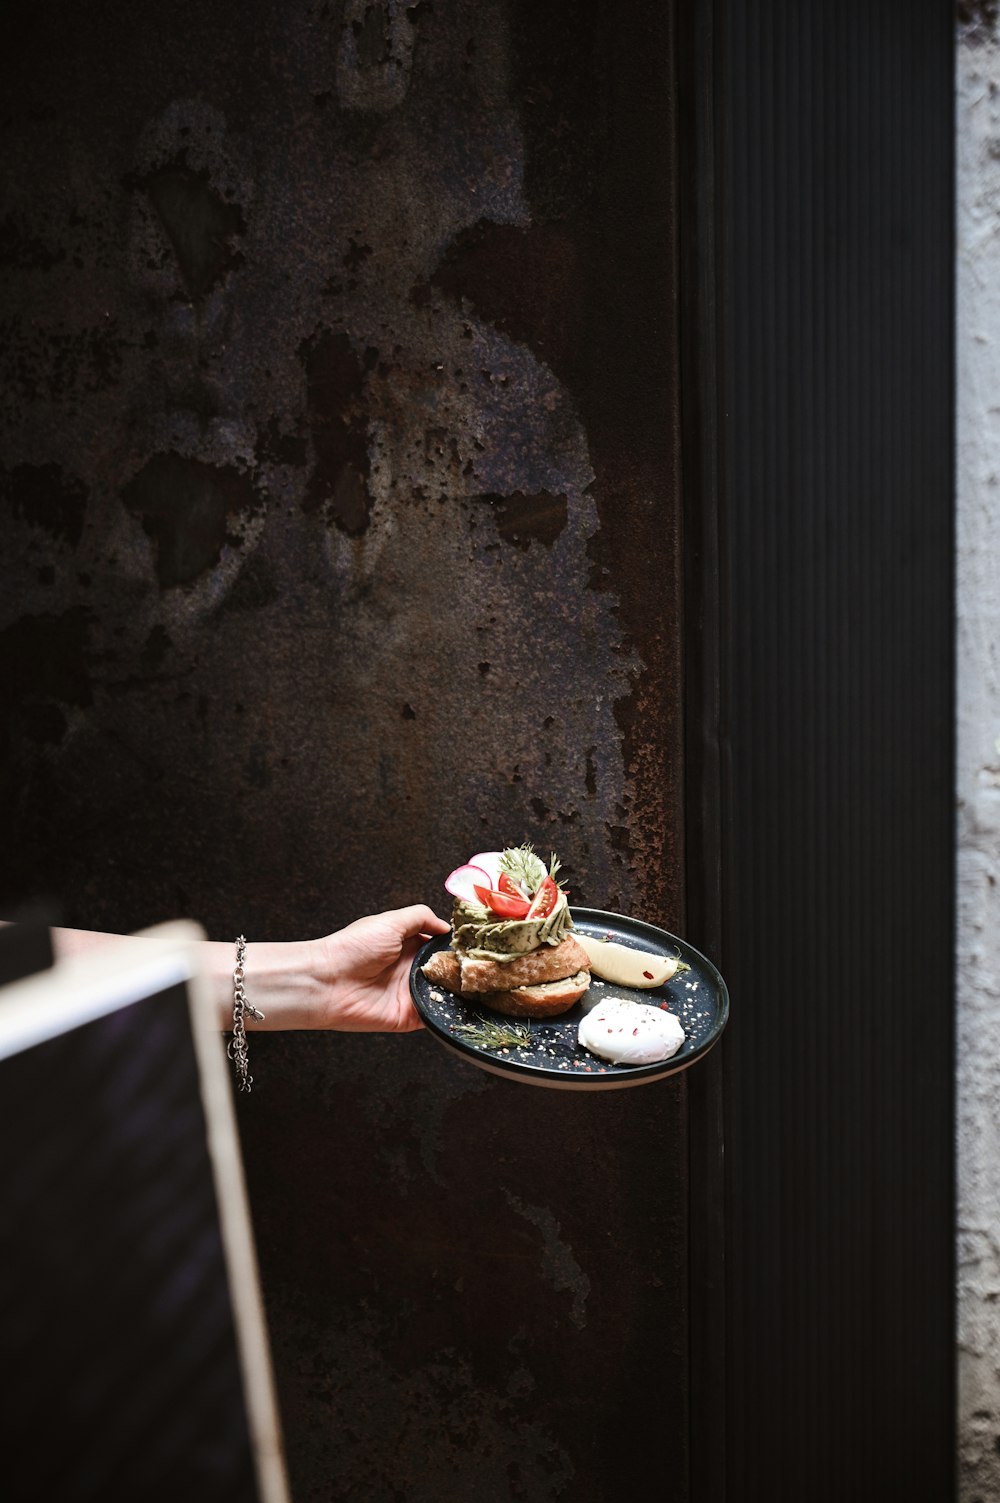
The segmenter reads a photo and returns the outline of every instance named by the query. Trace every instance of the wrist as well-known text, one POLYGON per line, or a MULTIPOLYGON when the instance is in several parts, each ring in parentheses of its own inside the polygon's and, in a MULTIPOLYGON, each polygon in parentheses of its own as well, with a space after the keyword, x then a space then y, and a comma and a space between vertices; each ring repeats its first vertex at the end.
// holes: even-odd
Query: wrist
MULTIPOLYGON (((257 942, 248 939, 243 966, 246 1001, 265 1016, 261 1022, 246 1014, 246 1031, 264 1031, 316 1029, 325 1026, 323 1016, 327 989, 322 980, 321 957, 318 951, 319 941, 257 942)), ((207 965, 221 1028, 230 1030, 233 1020, 234 986, 233 975, 236 963, 236 943, 219 941, 208 944, 207 965)))

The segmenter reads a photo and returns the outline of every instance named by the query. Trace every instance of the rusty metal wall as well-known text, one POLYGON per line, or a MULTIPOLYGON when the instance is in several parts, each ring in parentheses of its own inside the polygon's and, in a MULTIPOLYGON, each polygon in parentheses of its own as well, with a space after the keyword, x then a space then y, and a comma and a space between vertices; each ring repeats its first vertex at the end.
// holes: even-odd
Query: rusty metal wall
MULTIPOLYGON (((245 0, 19 5, 18 34, 2 65, 0 633, 4 905, 47 898, 74 924, 121 930, 188 913, 216 936, 300 937, 418 897, 444 908, 441 875, 477 848, 526 838, 562 856, 575 899, 683 927, 679 491, 672 9, 647 1, 533 4, 528 0, 245 0)), ((460 1066, 426 1038, 288 1036, 259 1041, 254 1095, 240 1112, 296 1499, 603 1499, 622 1483, 652 1497, 668 1464, 672 1499, 687 1496, 686 1103, 684 1081, 592 1100, 518 1087, 460 1066)))

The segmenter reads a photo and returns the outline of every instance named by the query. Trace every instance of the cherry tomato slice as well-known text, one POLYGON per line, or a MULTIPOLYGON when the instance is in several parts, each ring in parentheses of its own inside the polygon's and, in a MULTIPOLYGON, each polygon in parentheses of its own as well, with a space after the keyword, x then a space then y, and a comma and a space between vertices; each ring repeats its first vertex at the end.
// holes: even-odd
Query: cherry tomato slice
POLYGON ((515 881, 505 872, 501 872, 497 884, 499 891, 524 900, 524 895, 515 881))
POLYGON ((524 919, 528 914, 530 904, 519 896, 515 897, 505 893, 475 885, 474 890, 480 902, 500 917, 507 919, 524 919))
POLYGON ((528 917, 532 919, 545 918, 554 909, 559 897, 559 890, 558 886, 552 877, 547 875, 535 895, 528 911, 528 917))

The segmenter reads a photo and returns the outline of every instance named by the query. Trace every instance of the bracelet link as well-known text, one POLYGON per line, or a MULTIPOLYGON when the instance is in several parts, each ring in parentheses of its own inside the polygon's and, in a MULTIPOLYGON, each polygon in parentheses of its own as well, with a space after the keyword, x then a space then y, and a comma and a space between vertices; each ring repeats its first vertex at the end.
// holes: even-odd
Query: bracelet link
POLYGON ((245 1025, 246 1014, 257 1021, 264 1021, 264 1014, 248 1002, 244 989, 246 945, 245 937, 241 934, 236 941, 236 963, 233 975, 234 993, 232 1036, 227 1046, 227 1055, 235 1064, 239 1090, 249 1093, 252 1088, 253 1077, 249 1072, 248 1049, 245 1025))

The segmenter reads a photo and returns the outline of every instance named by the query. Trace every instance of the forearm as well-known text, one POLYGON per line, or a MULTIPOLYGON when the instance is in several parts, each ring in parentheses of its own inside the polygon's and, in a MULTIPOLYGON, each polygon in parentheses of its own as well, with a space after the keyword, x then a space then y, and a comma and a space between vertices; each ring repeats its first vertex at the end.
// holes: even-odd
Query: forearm
MULTIPOLYGON (((244 985, 247 1001, 265 1015, 263 1021, 257 1021, 247 1012, 245 1020, 247 1029, 268 1030, 311 1029, 327 1026, 324 1014, 328 988, 320 978, 322 966, 321 941, 247 942, 244 964, 244 985)), ((232 1027, 234 993, 235 943, 204 941, 199 946, 199 958, 211 992, 214 1013, 221 1029, 232 1027)), ((142 936, 127 936, 61 928, 52 930, 56 958, 85 954, 108 945, 137 948, 148 943, 142 936)))
MULTIPOLYGON (((449 925, 424 904, 412 904, 362 918, 323 938, 291 942, 247 941, 243 965, 245 1002, 264 1015, 260 1022, 245 1012, 247 1030, 318 1030, 406 1032, 423 1026, 410 995, 409 976, 411 963, 427 937, 447 933, 449 925)), ((223 942, 199 941, 200 961, 208 981, 215 1018, 220 1029, 230 1029, 233 1021, 236 940, 223 942)), ((113 946, 119 952, 149 944, 150 938, 62 928, 51 930, 57 960, 113 946)))

